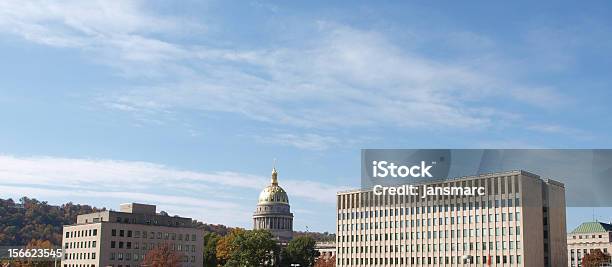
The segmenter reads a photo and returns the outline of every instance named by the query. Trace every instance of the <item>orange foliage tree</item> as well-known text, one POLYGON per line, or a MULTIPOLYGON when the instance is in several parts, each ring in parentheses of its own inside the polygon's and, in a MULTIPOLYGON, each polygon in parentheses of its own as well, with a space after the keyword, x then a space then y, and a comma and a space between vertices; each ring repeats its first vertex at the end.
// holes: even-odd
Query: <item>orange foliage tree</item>
POLYGON ((611 257, 608 253, 604 253, 599 249, 592 249, 590 253, 586 254, 582 259, 582 266, 585 267, 596 267, 603 266, 603 264, 610 263, 611 257))
POLYGON ((153 267, 181 267, 181 260, 183 257, 183 255, 171 249, 167 243, 158 245, 160 246, 151 250, 145 255, 145 259, 142 263, 142 266, 153 267))
POLYGON ((329 257, 319 257, 316 261, 314 266, 317 267, 335 267, 336 265, 336 257, 334 254, 334 256, 327 258, 329 257))

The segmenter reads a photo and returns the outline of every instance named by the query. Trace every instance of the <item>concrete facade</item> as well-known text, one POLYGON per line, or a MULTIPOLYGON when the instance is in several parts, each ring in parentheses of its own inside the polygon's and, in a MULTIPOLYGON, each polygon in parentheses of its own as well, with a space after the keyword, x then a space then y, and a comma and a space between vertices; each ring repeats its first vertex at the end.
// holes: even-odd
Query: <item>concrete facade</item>
POLYGON ((548 267, 567 266, 567 255, 565 215, 565 185, 550 179, 544 180, 534 174, 523 171, 509 171, 428 183, 427 186, 438 186, 485 187, 487 194, 483 196, 409 196, 375 196, 372 191, 356 190, 337 193, 337 266, 488 266, 507 266, 548 267))
POLYGON ((77 216, 77 224, 64 226, 62 243, 65 250, 65 254, 61 264, 65 267, 133 267, 140 266, 148 251, 163 244, 168 244, 170 248, 183 256, 182 266, 189 267, 201 267, 203 263, 203 236, 202 232, 193 227, 191 218, 173 217, 157 214, 153 205, 147 205, 134 203, 121 205, 121 211, 105 211, 77 216))

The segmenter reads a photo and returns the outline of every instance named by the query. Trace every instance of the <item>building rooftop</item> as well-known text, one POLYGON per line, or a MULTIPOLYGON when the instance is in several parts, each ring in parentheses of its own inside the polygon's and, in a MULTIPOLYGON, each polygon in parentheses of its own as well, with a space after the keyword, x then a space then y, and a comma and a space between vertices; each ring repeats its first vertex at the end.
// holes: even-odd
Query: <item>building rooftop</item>
MULTIPOLYGON (((440 183, 445 182, 451 182, 456 181, 477 179, 495 177, 499 176, 518 175, 522 175, 542 180, 547 183, 557 185, 555 186, 565 187, 563 183, 549 178, 542 178, 538 175, 524 170, 511 170, 507 171, 487 173, 476 175, 454 177, 450 177, 446 179, 434 179, 424 182, 416 183, 413 185, 424 185, 440 183)), ((364 192, 364 188, 360 188, 356 189, 350 189, 337 192, 339 194, 353 193, 360 192, 364 192)))
POLYGON ((584 223, 583 223, 571 232, 571 234, 587 233, 591 233, 606 232, 612 231, 612 224, 610 224, 599 222, 586 222, 584 223))
POLYGON ((83 224, 106 222, 115 223, 137 224, 157 226, 180 227, 194 227, 193 222, 191 218, 175 216, 171 216, 164 212, 157 213, 155 205, 136 203, 126 203, 120 205, 120 211, 107 210, 85 214, 77 215, 76 225, 83 224))

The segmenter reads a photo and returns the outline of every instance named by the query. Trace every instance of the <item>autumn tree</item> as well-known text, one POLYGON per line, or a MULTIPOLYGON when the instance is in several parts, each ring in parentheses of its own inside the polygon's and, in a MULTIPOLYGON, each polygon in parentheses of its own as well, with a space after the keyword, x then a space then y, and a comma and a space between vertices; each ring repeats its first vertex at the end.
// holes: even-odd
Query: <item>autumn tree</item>
POLYGON ((319 257, 316 261, 314 266, 317 267, 335 267, 336 265, 336 257, 334 254, 334 256, 327 258, 323 257, 319 257))
POLYGON ((587 254, 582 258, 582 266, 585 267, 596 267, 603 266, 603 264, 609 264, 611 259, 611 256, 607 253, 602 252, 600 249, 593 249, 587 254))
POLYGON ((87 205, 77 205, 70 203, 65 204, 61 206, 53 206, 44 201, 23 197, 17 203, 11 199, 0 199, 0 246, 23 246, 32 240, 48 240, 55 245, 61 245, 62 236, 61 236, 63 225, 72 224, 76 222, 77 215, 99 211, 101 210, 87 205))
MULTIPOLYGON (((50 267, 54 266, 53 259, 45 260, 39 259, 35 261, 28 259, 20 259, 18 260, 11 261, 9 266, 14 267, 50 267)), ((25 249, 53 249, 53 246, 51 242, 47 240, 31 240, 25 247, 25 249)), ((57 259, 58 265, 61 259, 57 259)))
POLYGON ((181 259, 185 256, 171 249, 168 243, 162 243, 158 247, 151 250, 145 255, 145 259, 142 263, 143 266, 152 267, 181 267, 181 259))
POLYGON ((223 266, 227 263, 230 258, 233 248, 233 244, 234 240, 237 236, 245 234, 245 230, 240 228, 236 228, 231 230, 228 235, 218 239, 216 247, 216 252, 217 264, 223 266))

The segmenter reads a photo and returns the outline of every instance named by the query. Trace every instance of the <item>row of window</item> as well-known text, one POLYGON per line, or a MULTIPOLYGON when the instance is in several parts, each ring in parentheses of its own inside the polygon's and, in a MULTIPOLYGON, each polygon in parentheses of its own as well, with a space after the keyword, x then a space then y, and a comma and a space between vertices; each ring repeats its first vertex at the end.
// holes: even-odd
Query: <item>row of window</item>
POLYGON ((601 238, 604 236, 600 234, 601 235, 596 235, 592 234, 594 235, 573 235, 572 238, 575 239, 584 239, 597 238, 601 238))
POLYGON ((376 217, 399 216, 406 215, 425 214, 441 212, 463 211, 467 211, 492 208, 516 207, 520 207, 520 198, 514 198, 512 199, 491 200, 487 201, 465 203, 459 204, 435 205, 414 207, 396 208, 389 208, 381 210, 376 210, 356 212, 342 212, 338 213, 338 219, 341 220, 356 219, 372 217, 376 217))
MULTIPOLYGON (((130 217, 132 218, 116 216, 116 222, 119 223, 124 223, 128 224, 130 223, 134 224, 137 223, 136 218, 132 217, 130 217)), ((184 222, 177 220, 167 220, 165 225, 170 226, 184 226, 185 224, 184 222)), ((149 225, 153 224, 154 225, 160 225, 159 221, 156 219, 151 219, 147 218, 144 220, 144 224, 149 225)))
POLYGON ((79 241, 77 242, 66 242, 64 248, 66 249, 70 249, 91 248, 96 248, 97 242, 98 241, 79 241))
MULTIPOLYGON (((116 241, 112 240, 110 244, 110 248, 129 249, 140 249, 140 243, 136 242, 132 243, 133 242, 116 241)), ((172 244, 168 244, 173 251, 195 252, 196 248, 196 245, 180 244, 170 243, 172 244)), ((150 243, 142 242, 142 250, 150 250, 156 247, 154 243, 150 243)), ((162 243, 158 243, 159 247, 162 243)))
POLYGON ((337 259, 337 266, 356 265, 365 265, 369 266, 384 265, 389 265, 418 264, 426 265, 445 264, 472 264, 477 263, 488 264, 489 262, 499 264, 522 264, 522 255, 504 255, 502 256, 475 256, 477 257, 469 256, 439 257, 421 257, 399 258, 363 258, 337 259))
POLYGON ((520 226, 515 227, 505 227, 474 229, 454 230, 434 231, 412 232, 404 234, 405 233, 395 233, 356 235, 339 235, 336 241, 340 243, 347 242, 374 241, 393 240, 408 240, 454 238, 458 238, 462 237, 466 238, 470 237, 503 236, 511 236, 515 235, 519 236, 521 233, 520 226))
POLYGON ((111 252, 110 256, 110 260, 129 261, 139 261, 144 259, 145 255, 144 253, 139 253, 141 254, 135 253, 127 253, 119 252, 121 253, 111 252))
POLYGON ((95 260, 96 258, 96 254, 95 252, 87 253, 89 252, 84 252, 82 253, 65 253, 64 255, 64 259, 67 260, 95 260))
POLYGON ((339 255, 353 253, 372 253, 395 252, 420 252, 465 251, 476 251, 483 250, 481 251, 494 250, 521 249, 521 241, 497 241, 495 242, 480 242, 458 243, 421 244, 416 244, 401 246, 402 245, 380 246, 371 246, 349 247, 339 247, 338 249, 339 255))
POLYGON ((186 241, 196 241, 196 235, 194 234, 191 235, 191 239, 189 234, 180 234, 164 232, 153 232, 141 231, 123 230, 111 229, 111 236, 142 238, 157 239, 173 240, 186 241))
POLYGON ((515 213, 505 213, 497 214, 481 215, 459 216, 455 217, 433 218, 410 220, 376 222, 364 223, 343 223, 338 225, 338 231, 360 230, 393 228, 398 227, 403 228, 405 223, 405 227, 412 227, 444 225, 467 224, 486 222, 505 222, 520 221, 521 217, 520 211, 515 213))
POLYGON ((65 234, 65 238, 75 238, 84 237, 97 236, 97 229, 83 229, 85 230, 67 231, 65 234))
MULTIPOLYGON (((120 253, 112 252, 111 252, 110 256, 110 260, 117 261, 137 261, 144 260, 145 258, 145 254, 131 253, 126 253, 118 252, 120 253)), ((181 258, 181 262, 195 262, 195 256, 191 256, 183 255, 181 258)))

